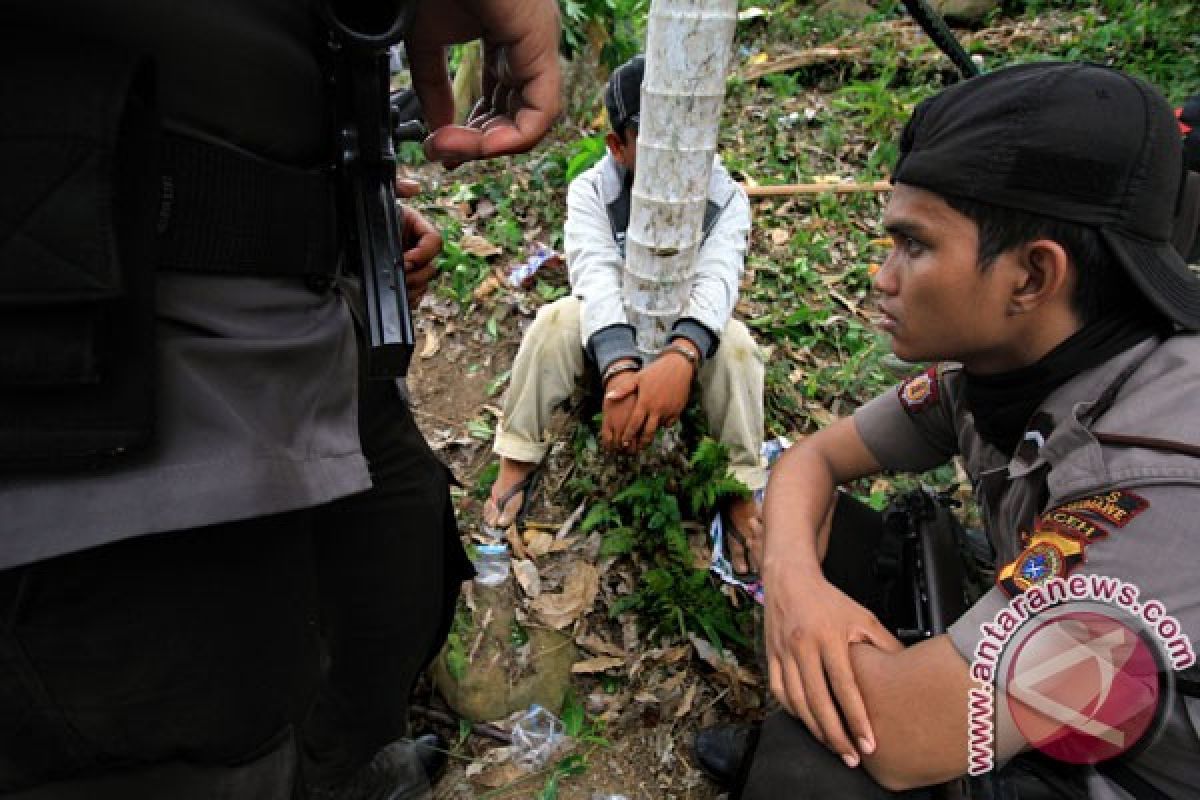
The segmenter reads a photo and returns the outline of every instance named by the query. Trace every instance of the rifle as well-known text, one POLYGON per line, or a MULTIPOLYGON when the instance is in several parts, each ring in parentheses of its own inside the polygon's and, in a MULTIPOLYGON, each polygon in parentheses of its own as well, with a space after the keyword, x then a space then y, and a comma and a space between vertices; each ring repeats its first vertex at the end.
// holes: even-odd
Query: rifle
POLYGON ((331 0, 323 6, 331 29, 337 152, 334 171, 337 178, 339 216, 349 224, 342 224, 344 255, 361 276, 366 309, 367 355, 366 370, 369 378, 384 379, 406 375, 414 347, 415 336, 405 288, 395 192, 396 161, 393 139, 394 125, 389 93, 388 47, 401 39, 411 20, 413 4, 400 3, 394 12, 374 17, 351 0, 331 0))
MULTIPOLYGON (((908 623, 894 630, 898 639, 909 645, 943 634, 985 588, 985 565, 981 554, 972 554, 970 539, 951 510, 959 504, 947 495, 920 488, 895 497, 883 514, 884 535, 881 541, 877 572, 884 580, 903 581, 897 589, 906 588, 904 607, 896 609, 898 618, 908 623)), ((960 778, 935 787, 934 796, 944 800, 967 800, 974 795, 969 779, 960 778)))
POLYGON ((958 502, 943 494, 936 494, 925 487, 895 497, 883 514, 884 538, 882 542, 878 574, 886 580, 901 581, 906 587, 904 608, 897 609, 897 617, 907 623, 895 631, 897 637, 906 644, 912 644, 945 633, 949 625, 965 612, 973 600, 972 588, 981 584, 979 557, 970 555, 968 537, 952 511, 958 502))

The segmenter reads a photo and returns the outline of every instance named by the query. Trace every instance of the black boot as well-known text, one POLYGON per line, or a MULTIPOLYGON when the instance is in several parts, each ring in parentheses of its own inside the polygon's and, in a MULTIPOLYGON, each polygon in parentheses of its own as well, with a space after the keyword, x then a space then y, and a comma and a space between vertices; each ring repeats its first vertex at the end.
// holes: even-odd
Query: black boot
POLYGON ((379 750, 369 763, 360 769, 344 784, 336 788, 310 790, 310 800, 427 800, 432 797, 432 786, 445 770, 447 744, 438 734, 429 733, 412 740, 399 740, 379 750))
POLYGON ((721 787, 727 789, 732 788, 749 760, 757 740, 758 726, 740 725, 717 725, 697 732, 694 742, 694 751, 699 766, 721 787))

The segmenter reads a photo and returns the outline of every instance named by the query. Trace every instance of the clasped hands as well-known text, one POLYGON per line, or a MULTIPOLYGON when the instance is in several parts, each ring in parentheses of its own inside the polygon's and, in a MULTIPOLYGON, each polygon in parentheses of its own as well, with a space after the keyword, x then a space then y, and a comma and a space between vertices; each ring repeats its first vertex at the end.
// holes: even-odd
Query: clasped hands
POLYGON ((638 370, 618 373, 609 380, 604 388, 601 435, 602 444, 610 450, 632 454, 650 444, 659 428, 669 426, 677 420, 687 406, 695 370, 691 362, 681 354, 668 350, 647 366, 638 370))
POLYGON ((776 536, 779 545, 772 547, 772 532, 768 529, 764 570, 766 639, 770 690, 789 713, 803 722, 811 733, 850 767, 858 767, 863 756, 874 753, 877 743, 852 663, 850 646, 863 643, 894 653, 905 648, 879 621, 876 616, 827 581, 814 559, 795 558, 793 553, 777 555, 771 552, 796 541, 793 536, 776 536))

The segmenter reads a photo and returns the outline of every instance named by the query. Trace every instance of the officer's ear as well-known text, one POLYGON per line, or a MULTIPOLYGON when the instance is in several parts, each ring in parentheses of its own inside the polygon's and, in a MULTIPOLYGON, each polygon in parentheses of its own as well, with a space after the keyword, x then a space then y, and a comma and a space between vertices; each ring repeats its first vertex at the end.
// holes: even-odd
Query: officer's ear
POLYGON ((1009 302, 1009 312, 1016 314, 1027 313, 1051 304, 1062 304, 1070 308, 1070 295, 1073 284, 1072 278, 1074 266, 1068 253, 1060 243, 1049 239, 1039 239, 1017 246, 1015 280, 1009 302))

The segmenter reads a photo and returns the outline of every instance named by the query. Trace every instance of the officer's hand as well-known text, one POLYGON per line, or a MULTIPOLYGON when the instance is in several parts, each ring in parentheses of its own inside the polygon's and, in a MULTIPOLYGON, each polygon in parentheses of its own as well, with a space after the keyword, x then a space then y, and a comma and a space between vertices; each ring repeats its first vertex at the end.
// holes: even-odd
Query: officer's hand
POLYGON ((419 0, 413 26, 406 43, 413 85, 420 99, 428 127, 433 131, 425 143, 426 156, 452 166, 465 161, 523 152, 532 148, 549 130, 561 109, 561 77, 558 52, 559 16, 555 0, 419 0), (453 94, 446 68, 445 45, 483 38, 484 55, 483 98, 471 113, 466 126, 456 126, 453 94))
POLYGON ((627 371, 613 376, 606 384, 602 407, 601 444, 609 450, 626 449, 624 441, 621 437, 631 413, 637 404, 639 371, 627 371))
POLYGON ((767 557, 764 570, 766 638, 771 692, 790 713, 802 721, 813 735, 852 767, 860 765, 862 755, 875 751, 875 739, 850 660, 850 643, 865 642, 893 653, 904 648, 879 622, 875 616, 828 582, 817 567, 802 567, 796 563, 773 558, 772 533, 768 531, 767 557))
POLYGON ((694 371, 692 364, 678 352, 666 351, 639 373, 637 403, 626 424, 621 440, 627 452, 634 452, 649 445, 659 427, 666 427, 674 423, 686 407, 690 394, 694 371))
MULTIPOLYGON (((405 282, 410 309, 416 308, 437 271, 434 259, 440 254, 442 247, 442 237, 429 221, 417 211, 406 204, 401 207, 401 240, 403 248, 405 282)), ((397 196, 406 199, 415 196, 420 190, 419 184, 412 180, 397 179, 396 184, 397 196)))

